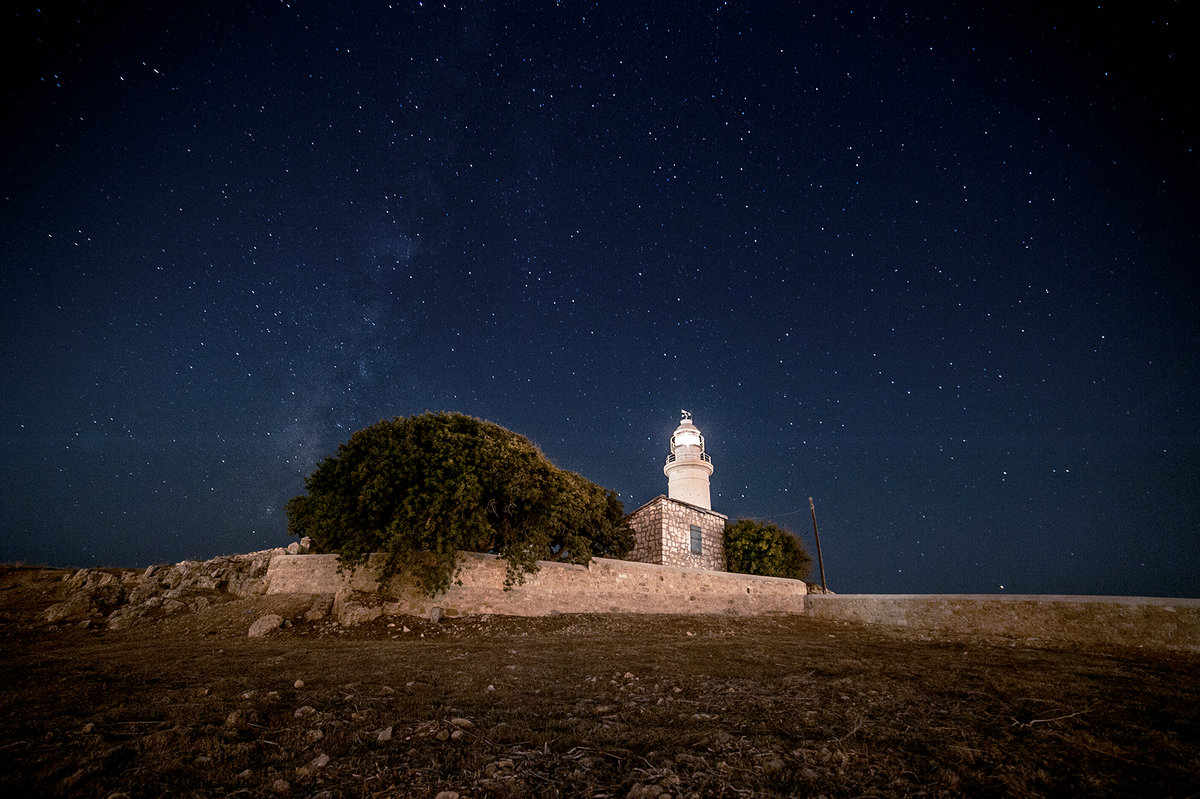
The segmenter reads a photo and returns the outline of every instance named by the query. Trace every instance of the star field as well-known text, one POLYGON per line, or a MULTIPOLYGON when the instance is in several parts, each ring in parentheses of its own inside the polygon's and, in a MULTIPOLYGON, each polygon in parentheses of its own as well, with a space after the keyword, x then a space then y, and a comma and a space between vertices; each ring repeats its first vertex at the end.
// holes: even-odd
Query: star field
POLYGON ((77 565, 143 565, 286 544, 284 505, 319 461, 355 430, 390 416, 448 409, 486 418, 530 437, 558 464, 619 492, 628 511, 667 489, 661 466, 681 407, 693 412, 714 460, 713 509, 779 522, 811 542, 807 497, 815 498, 830 586, 836 591, 1074 593, 1200 596, 1200 445, 1198 429, 1197 94, 1187 80, 1196 32, 1177 3, 1028 5, 989 10, 940 4, 562 3, 281 3, 175 8, 167 4, 26 6, 7 13, 0 195, 0 486, 0 558, 77 565))

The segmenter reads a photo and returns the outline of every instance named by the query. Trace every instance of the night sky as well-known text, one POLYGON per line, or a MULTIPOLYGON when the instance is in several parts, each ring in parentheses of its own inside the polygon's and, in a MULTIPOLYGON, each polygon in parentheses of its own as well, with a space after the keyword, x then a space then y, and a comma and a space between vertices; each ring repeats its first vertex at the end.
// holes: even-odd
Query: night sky
POLYGON ((680 409, 692 411, 713 459, 713 509, 787 525, 813 547, 807 497, 814 496, 830 589, 841 592, 1071 593, 1200 596, 1199 170, 1196 41, 1181 3, 898 4, 678 2, 562 3, 63 3, 4 12, 0 185, 0 560, 83 566, 138 566, 287 545, 285 506, 318 462, 358 429, 381 419, 443 409, 485 418, 530 437, 554 462, 619 492, 628 511, 667 490, 662 467, 680 409))

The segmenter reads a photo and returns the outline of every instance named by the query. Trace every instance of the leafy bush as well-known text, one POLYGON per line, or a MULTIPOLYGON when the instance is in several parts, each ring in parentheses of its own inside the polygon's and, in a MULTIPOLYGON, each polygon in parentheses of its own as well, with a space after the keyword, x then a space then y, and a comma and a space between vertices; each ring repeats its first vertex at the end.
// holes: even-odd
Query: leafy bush
POLYGON ((317 551, 338 553, 341 566, 353 568, 365 563, 371 552, 384 555, 378 574, 380 584, 401 573, 413 574, 427 593, 434 596, 448 588, 456 569, 458 550, 497 553, 508 562, 508 586, 522 582, 525 574, 535 572, 537 559, 587 564, 593 556, 622 557, 633 547, 633 537, 616 494, 574 473, 554 467, 530 440, 495 424, 456 413, 428 413, 378 422, 353 434, 334 456, 327 457, 304 483, 309 494, 293 498, 287 505, 289 534, 310 537, 317 551))
POLYGON ((765 576, 805 579, 811 571, 812 560, 801 542, 794 534, 773 524, 751 519, 742 519, 725 528, 724 543, 727 570, 731 572, 765 576))

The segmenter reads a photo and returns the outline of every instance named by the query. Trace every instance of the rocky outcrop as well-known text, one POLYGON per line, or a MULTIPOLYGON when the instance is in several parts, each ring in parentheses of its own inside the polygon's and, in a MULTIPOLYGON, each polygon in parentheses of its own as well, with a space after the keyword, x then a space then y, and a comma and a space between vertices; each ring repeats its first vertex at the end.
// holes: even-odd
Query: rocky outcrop
POLYGON ((271 559, 277 555, 301 553, 308 548, 295 544, 289 547, 214 558, 206 561, 184 561, 179 563, 151 566, 142 571, 81 569, 64 578, 68 597, 44 610, 42 618, 45 623, 104 623, 111 629, 125 628, 144 618, 154 618, 184 612, 194 612, 226 599, 263 595, 267 590, 267 573, 271 559))
POLYGON ((372 621, 382 616, 385 612, 380 595, 343 588, 335 594, 332 605, 332 613, 340 624, 346 626, 352 626, 372 621))

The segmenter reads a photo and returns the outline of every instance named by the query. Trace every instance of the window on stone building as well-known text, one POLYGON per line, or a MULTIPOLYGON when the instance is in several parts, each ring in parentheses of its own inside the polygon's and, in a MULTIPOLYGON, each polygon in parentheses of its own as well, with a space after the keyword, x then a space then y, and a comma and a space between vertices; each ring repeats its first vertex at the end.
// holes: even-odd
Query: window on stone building
POLYGON ((690 525, 690 550, 692 554, 702 555, 702 531, 700 527, 695 525, 690 525))

